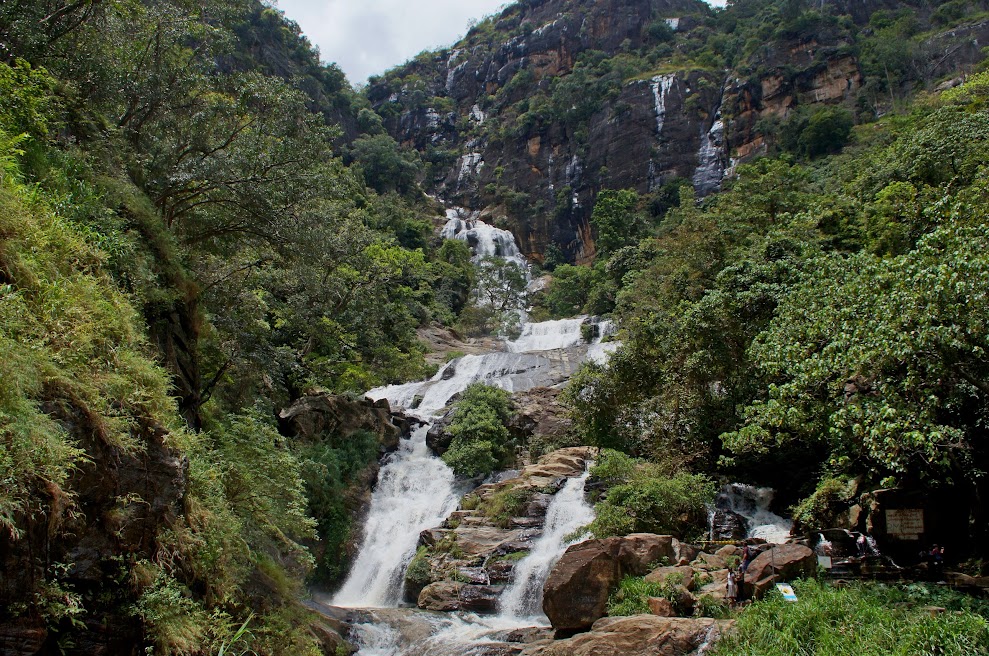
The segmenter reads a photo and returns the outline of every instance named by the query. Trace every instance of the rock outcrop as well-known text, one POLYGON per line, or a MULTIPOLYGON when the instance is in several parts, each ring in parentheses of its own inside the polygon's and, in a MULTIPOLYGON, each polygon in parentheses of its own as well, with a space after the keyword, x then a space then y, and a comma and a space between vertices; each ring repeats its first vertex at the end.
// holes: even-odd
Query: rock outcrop
POLYGON ((749 566, 745 576, 745 585, 751 589, 755 597, 761 596, 777 582, 788 581, 803 577, 813 576, 817 568, 817 558, 815 553, 808 547, 798 544, 786 544, 774 546, 762 552, 753 559, 749 566))
POLYGON ((666 559, 677 563, 680 557, 680 543, 675 537, 647 534, 634 534, 628 536, 584 541, 570 547, 553 569, 544 587, 543 609, 555 629, 566 632, 583 631, 606 614, 608 597, 625 575, 641 576, 647 573, 651 564, 666 559))
POLYGON ((627 617, 612 617, 600 619, 593 624, 590 631, 564 640, 529 645, 521 652, 526 656, 685 656, 703 653, 703 649, 712 644, 732 626, 732 622, 703 618, 679 618, 648 615, 639 615, 627 617))
POLYGON ((416 420, 391 411, 387 400, 372 401, 366 398, 357 399, 323 392, 315 392, 306 395, 278 414, 282 432, 312 442, 329 437, 346 438, 359 431, 367 431, 375 435, 383 451, 395 450, 403 433, 407 434, 416 420))
POLYGON ((597 451, 590 447, 571 447, 549 453, 508 479, 480 486, 466 498, 462 506, 449 517, 444 525, 423 531, 419 543, 421 549, 406 571, 406 600, 429 610, 472 610, 476 612, 495 612, 495 600, 506 584, 511 582, 515 563, 528 552, 541 533, 548 505, 566 479, 580 475, 597 451))

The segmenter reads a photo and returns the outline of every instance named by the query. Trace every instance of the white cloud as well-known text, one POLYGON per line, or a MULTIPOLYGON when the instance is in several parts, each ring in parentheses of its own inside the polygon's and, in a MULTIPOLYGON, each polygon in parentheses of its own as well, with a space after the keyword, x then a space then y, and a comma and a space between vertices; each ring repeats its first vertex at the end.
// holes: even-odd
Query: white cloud
MULTIPOLYGON (((468 21, 493 14, 509 3, 505 0, 277 0, 277 5, 289 19, 296 21, 312 43, 319 47, 322 60, 340 65, 352 83, 363 84, 370 75, 379 74, 410 59, 422 51, 451 45, 467 32, 468 21)), ((714 0, 710 3, 719 6, 724 4, 724 0, 714 0)))
POLYGON ((423 50, 451 45, 466 33, 468 21, 492 14, 505 4, 505 0, 278 0, 278 6, 288 18, 298 22, 306 36, 319 47, 322 60, 337 63, 345 72, 352 83, 363 84, 369 75, 379 74, 410 59, 423 50))

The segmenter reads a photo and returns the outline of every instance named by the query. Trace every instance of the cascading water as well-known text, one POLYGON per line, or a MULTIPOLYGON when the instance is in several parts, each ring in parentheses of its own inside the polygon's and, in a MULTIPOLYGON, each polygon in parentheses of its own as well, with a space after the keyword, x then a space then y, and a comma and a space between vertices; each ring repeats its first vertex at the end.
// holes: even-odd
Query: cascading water
POLYGON ((792 522, 770 511, 775 490, 736 483, 725 486, 719 493, 715 503, 717 509, 726 510, 745 519, 747 523, 747 537, 761 538, 771 543, 783 543, 789 540, 792 522))
POLYGON ((459 496, 455 490, 453 473, 445 463, 431 454, 426 444, 427 425, 419 427, 380 470, 378 483, 374 492, 359 554, 344 585, 332 600, 336 606, 396 606, 400 600, 401 586, 404 570, 414 552, 421 531, 439 524, 457 507, 459 496))
MULTIPOLYGON (((506 592, 501 615, 489 617, 419 614, 414 611, 393 608, 400 603, 404 570, 414 553, 421 531, 440 525, 456 509, 460 495, 452 471, 428 450, 425 440, 428 424, 417 429, 383 465, 373 494, 359 555, 342 589, 332 598, 332 605, 368 608, 373 620, 355 626, 353 637, 361 645, 360 656, 437 656, 469 653, 470 646, 485 642, 491 632, 539 623, 542 585, 552 566, 570 544, 564 538, 593 519, 593 512, 582 496, 587 474, 569 480, 549 504, 544 531, 528 556, 516 565, 517 580, 506 592)), ((453 359, 430 380, 373 389, 366 394, 373 399, 387 399, 391 405, 430 422, 446 408, 452 397, 474 382, 482 382, 515 392, 564 382, 587 358, 602 362, 618 343, 601 341, 613 332, 613 325, 586 317, 522 325, 518 339, 502 341, 503 350, 453 359), (583 337, 584 325, 594 325, 596 335, 589 345, 583 337)), ((481 222, 474 213, 455 208, 447 212, 448 222, 441 236, 465 241, 473 248, 475 264, 485 266, 490 256, 505 259, 529 270, 510 233, 481 222)))
POLYGON ((593 510, 584 497, 585 483, 590 473, 586 472, 581 476, 569 479, 562 489, 556 494, 548 508, 543 533, 527 556, 515 565, 513 583, 504 591, 500 603, 500 610, 503 617, 538 623, 545 621, 541 608, 544 583, 552 567, 560 558, 568 546, 579 540, 568 539, 573 532, 590 523, 594 518, 593 510))

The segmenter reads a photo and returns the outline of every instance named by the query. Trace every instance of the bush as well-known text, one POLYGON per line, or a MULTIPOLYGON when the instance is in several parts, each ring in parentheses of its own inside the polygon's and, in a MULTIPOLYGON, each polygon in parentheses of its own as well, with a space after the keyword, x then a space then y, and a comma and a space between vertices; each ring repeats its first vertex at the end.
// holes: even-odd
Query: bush
POLYGON ((492 520, 494 524, 506 529, 510 524, 511 519, 519 515, 525 507, 532 499, 535 493, 532 489, 511 487, 499 491, 493 494, 484 505, 482 511, 485 516, 492 520))
POLYGON ((453 419, 446 431, 453 437, 449 448, 441 458, 459 475, 471 477, 490 473, 500 466, 506 466, 514 455, 510 434, 505 425, 511 414, 511 398, 508 392, 492 386, 476 383, 467 387, 461 399, 455 406, 453 419))
POLYGON ((673 535, 687 539, 702 535, 707 527, 707 504, 715 497, 715 484, 706 477, 698 474, 679 473, 672 477, 652 475, 647 471, 638 473, 630 482, 617 485, 609 490, 605 500, 596 505, 596 517, 589 529, 599 538, 642 532, 673 535))

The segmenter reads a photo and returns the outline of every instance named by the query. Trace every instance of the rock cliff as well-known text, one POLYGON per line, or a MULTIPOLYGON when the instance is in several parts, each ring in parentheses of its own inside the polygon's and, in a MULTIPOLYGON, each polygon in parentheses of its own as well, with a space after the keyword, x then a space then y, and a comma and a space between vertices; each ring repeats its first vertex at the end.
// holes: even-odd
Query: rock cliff
MULTIPOLYGON (((692 0, 527 0, 507 6, 499 15, 476 26, 454 47, 425 54, 369 84, 366 94, 390 133, 400 142, 421 152, 428 165, 426 187, 449 201, 480 211, 485 220, 511 228, 525 255, 539 261, 552 243, 577 263, 592 261, 596 251, 594 231, 589 220, 599 189, 633 188, 644 195, 690 182, 700 196, 716 190, 735 165, 767 152, 777 139, 776 127, 798 109, 842 104, 858 112, 882 111, 889 98, 867 87, 859 40, 872 33, 869 21, 876 11, 906 8, 916 13, 918 25, 928 24, 930 8, 896 0, 809 2, 786 26, 769 17, 782 3, 742 3, 717 14, 706 4, 692 0), (749 33, 753 35, 744 45, 732 40, 749 33)), ((989 33, 987 26, 977 22, 933 33, 917 49, 903 85, 926 84, 982 58, 978 47, 989 33)))

